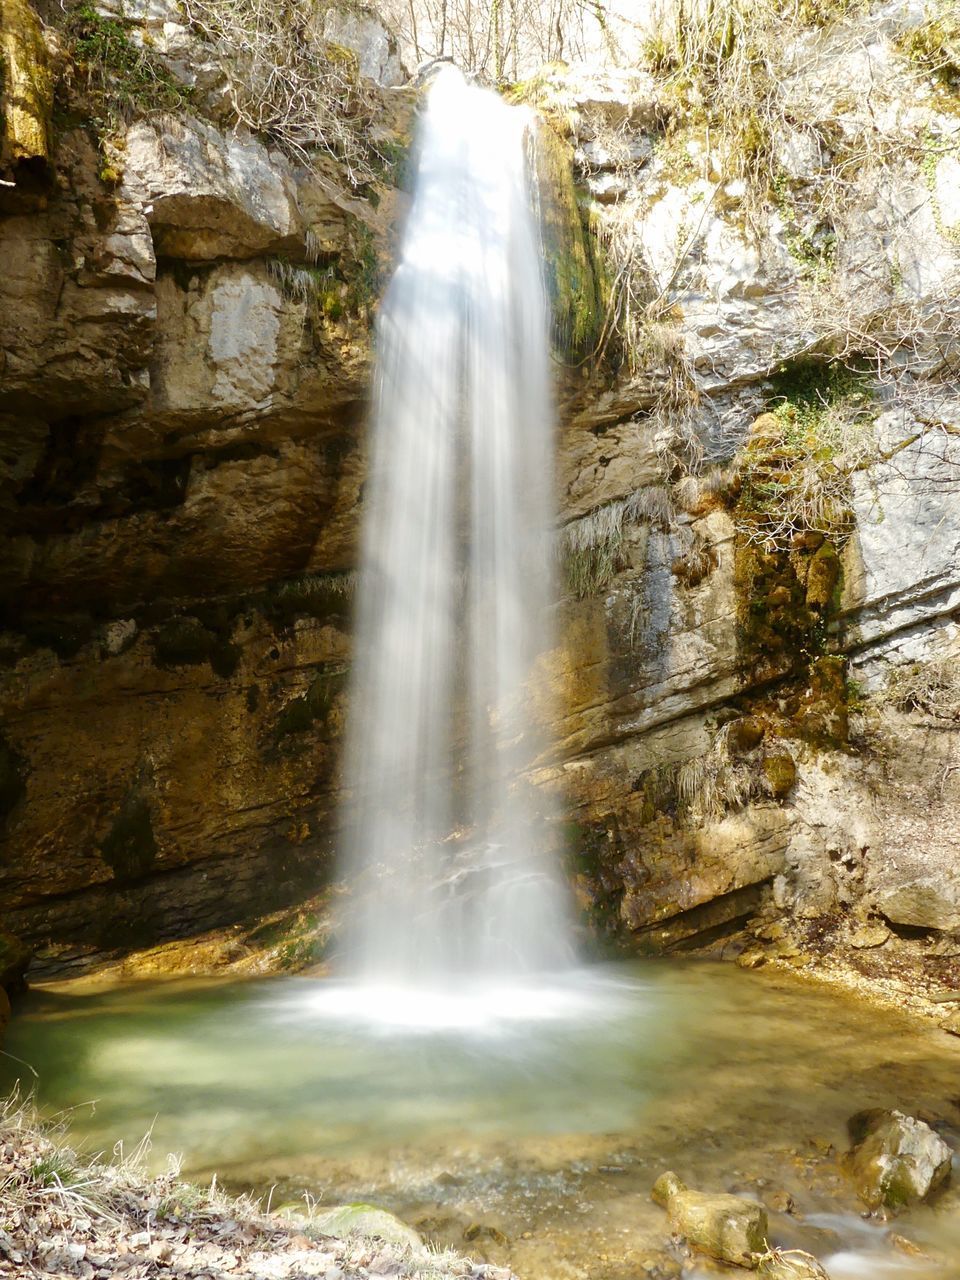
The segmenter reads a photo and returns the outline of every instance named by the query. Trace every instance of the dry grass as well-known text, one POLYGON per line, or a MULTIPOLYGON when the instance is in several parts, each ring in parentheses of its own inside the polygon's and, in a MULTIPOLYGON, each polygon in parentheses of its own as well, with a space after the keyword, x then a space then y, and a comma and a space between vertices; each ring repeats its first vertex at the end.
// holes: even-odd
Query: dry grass
POLYGON ((960 658, 956 655, 946 655, 896 669, 888 677, 886 689, 887 698, 901 710, 918 712, 935 720, 951 722, 960 721, 960 658))
POLYGON ((563 567, 568 587, 578 599, 593 595, 605 588, 622 567, 622 548, 626 530, 643 522, 665 531, 673 527, 675 511, 668 489, 658 486, 650 486, 638 490, 623 499, 606 504, 564 526, 559 534, 556 545, 557 555, 563 567))
POLYGON ((184 0, 185 15, 194 29, 210 46, 226 77, 228 95, 237 120, 257 134, 266 135, 292 157, 309 164, 316 152, 326 152, 341 163, 353 187, 372 181, 386 162, 371 139, 377 119, 377 101, 360 76, 355 54, 323 39, 323 10, 304 0, 281 4, 274 0, 184 0))
MULTIPOLYGON (((721 819, 728 813, 742 808, 752 801, 769 799, 772 793, 763 763, 771 743, 758 740, 742 741, 742 726, 738 721, 722 726, 714 733, 707 749, 696 756, 678 763, 659 767, 646 777, 643 789, 645 797, 656 811, 673 810, 684 825, 694 827, 721 819)), ((777 742, 776 753, 781 756, 788 753, 782 743, 777 742)))

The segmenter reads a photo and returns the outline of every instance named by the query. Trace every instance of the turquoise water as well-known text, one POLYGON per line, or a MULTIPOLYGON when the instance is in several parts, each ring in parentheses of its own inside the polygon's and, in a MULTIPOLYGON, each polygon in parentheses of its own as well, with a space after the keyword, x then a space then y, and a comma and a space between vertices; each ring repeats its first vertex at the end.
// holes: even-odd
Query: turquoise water
POLYGON ((891 1245, 884 1225, 863 1222, 841 1168, 847 1116, 868 1106, 895 1106, 933 1121, 955 1147, 960 1146, 960 1040, 797 981, 710 964, 643 964, 598 967, 552 987, 484 994, 456 1029, 413 1025, 396 1002, 392 1023, 369 1024, 357 993, 318 979, 280 978, 251 982, 134 983, 103 990, 68 984, 31 993, 11 1026, 6 1048, 37 1074, 5 1058, 0 1084, 35 1083, 41 1105, 72 1110, 73 1133, 89 1149, 110 1150, 118 1139, 130 1147, 151 1130, 153 1167, 164 1168, 168 1151, 182 1153, 185 1174, 292 1201, 306 1193, 327 1203, 363 1197, 396 1210, 430 1238, 515 1267, 521 1277, 625 1280, 637 1274, 643 1252, 668 1246, 665 1217, 648 1199, 651 1182, 667 1167, 704 1190, 738 1189, 782 1205, 791 1196, 796 1210, 771 1214, 773 1237, 833 1260, 831 1276, 955 1280, 960 1273, 957 1197, 897 1220, 896 1231, 945 1255, 943 1263, 911 1260, 891 1245))

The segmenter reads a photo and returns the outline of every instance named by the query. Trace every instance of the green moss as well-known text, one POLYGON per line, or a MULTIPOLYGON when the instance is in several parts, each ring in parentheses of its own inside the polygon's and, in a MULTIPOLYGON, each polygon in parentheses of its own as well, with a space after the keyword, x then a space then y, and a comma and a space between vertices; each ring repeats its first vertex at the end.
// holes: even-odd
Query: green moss
POLYGON ((189 100, 189 90, 178 82, 146 44, 135 43, 129 36, 129 25, 124 19, 105 16, 85 0, 69 11, 66 27, 72 57, 85 73, 108 109, 124 115, 179 108, 189 100))
POLYGON ((317 673, 305 693, 290 701, 282 710, 276 722, 275 735, 278 742, 291 735, 296 735, 309 731, 319 723, 325 723, 337 697, 345 687, 347 676, 347 667, 330 665, 317 673))
POLYGON ((122 138, 126 121, 155 112, 190 109, 192 91, 176 79, 145 41, 136 43, 129 34, 131 25, 122 17, 108 17, 98 12, 94 4, 85 0, 68 11, 64 28, 66 65, 73 64, 79 75, 62 75, 56 89, 54 120, 79 123, 91 130, 101 154, 100 181, 112 188, 122 180, 122 138))
POLYGON ((771 194, 783 220, 787 248, 799 267, 801 276, 816 284, 824 284, 832 274, 835 262, 837 239, 832 225, 822 220, 810 226, 802 218, 795 202, 790 182, 785 174, 775 174, 771 184, 771 194))
POLYGON ((358 218, 348 215, 348 242, 342 253, 333 261, 317 265, 294 263, 285 258, 272 258, 267 261, 268 271, 278 283, 285 297, 308 306, 317 320, 337 321, 346 316, 368 319, 379 296, 382 284, 382 271, 375 238, 369 227, 358 218))
POLYGON ((552 312, 554 346, 558 355, 566 360, 577 361, 589 356, 596 348, 604 325, 608 287, 603 265, 597 253, 573 179, 571 148, 548 124, 538 131, 536 157, 539 183, 544 280, 552 312))
POLYGON ((782 363, 770 377, 771 393, 770 400, 771 406, 792 405, 799 414, 807 418, 820 416, 825 408, 852 403, 865 404, 873 398, 873 386, 870 370, 853 363, 820 360, 808 357, 802 357, 782 363))
POLYGON ((207 626, 196 616, 173 617, 163 624, 153 637, 154 661, 158 667, 169 669, 208 662, 215 674, 227 679, 234 674, 240 659, 240 649, 231 643, 224 632, 207 626))
POLYGON ((897 42, 898 48, 913 62, 938 81, 939 85, 952 93, 960 93, 960 18, 950 6, 931 7, 932 15, 928 19, 902 36, 897 42))
POLYGON ((761 762, 761 766, 772 796, 777 800, 785 798, 796 783, 797 771, 795 762, 789 752, 783 751, 764 756, 761 762))
POLYGON ((25 775, 25 762, 22 756, 12 748, 4 737, 0 734, 0 821, 6 818, 21 800, 26 792, 25 775))
POLYGON ((394 137, 376 143, 382 179, 388 184, 403 191, 411 192, 415 175, 411 143, 409 138, 394 137))
POLYGON ((143 795, 134 790, 123 801, 118 814, 109 832, 100 845, 100 853, 106 863, 113 869, 116 880, 122 884, 138 880, 150 872, 155 864, 158 849, 153 829, 150 804, 143 795))

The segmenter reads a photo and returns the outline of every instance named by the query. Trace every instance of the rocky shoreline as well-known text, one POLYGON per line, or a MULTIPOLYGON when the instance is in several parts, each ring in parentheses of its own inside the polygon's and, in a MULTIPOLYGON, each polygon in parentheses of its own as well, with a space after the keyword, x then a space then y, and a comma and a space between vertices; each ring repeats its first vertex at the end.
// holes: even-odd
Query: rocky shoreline
POLYGON ((229 1197, 215 1183, 204 1189, 180 1178, 174 1157, 168 1173, 152 1178, 143 1171, 144 1147, 130 1153, 116 1147, 112 1158, 79 1155, 68 1146, 69 1136, 61 1127, 41 1124, 34 1107, 13 1097, 3 1104, 0 1116, 0 1275, 42 1274, 52 1280, 227 1280, 387 1280, 515 1280, 509 1270, 469 1261, 454 1254, 427 1249, 410 1229, 382 1211, 346 1213, 333 1222, 329 1210, 319 1213, 308 1204, 276 1213, 255 1200, 229 1197))

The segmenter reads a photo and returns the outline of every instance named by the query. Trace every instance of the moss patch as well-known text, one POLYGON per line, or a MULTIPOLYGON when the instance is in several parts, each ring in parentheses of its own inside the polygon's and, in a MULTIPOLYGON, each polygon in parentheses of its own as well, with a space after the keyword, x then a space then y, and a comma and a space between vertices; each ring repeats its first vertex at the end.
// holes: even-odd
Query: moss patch
POLYGON ((941 87, 955 94, 960 93, 960 19, 955 12, 948 11, 952 6, 937 6, 940 11, 901 37, 897 43, 900 50, 913 62, 936 79, 941 87))
POLYGON ((279 742, 291 735, 298 735, 308 731, 317 725, 325 725, 338 696, 345 687, 347 679, 347 668, 343 666, 329 666, 317 672, 305 693, 287 703, 278 716, 275 729, 275 738, 279 742))
POLYGON ((113 869, 116 880, 121 883, 129 883, 140 879, 149 873, 155 865, 158 849, 153 829, 151 807, 145 796, 133 791, 123 801, 118 814, 109 832, 100 845, 100 853, 106 863, 113 869))
POLYGON ((25 761, 9 744, 4 737, 0 735, 0 823, 10 814, 23 797, 26 789, 25 778, 25 761))
POLYGON ((158 667, 169 669, 208 662, 214 673, 227 679, 234 674, 240 658, 240 649, 231 643, 223 631, 206 626, 198 617, 182 616, 169 619, 153 636, 154 660, 158 667))
POLYGON ((356 575, 352 573, 336 574, 307 574, 275 584, 268 588, 256 602, 266 617, 275 624, 288 628, 297 618, 309 617, 321 620, 342 619, 349 612, 356 590, 356 575))
POLYGON ((572 157, 569 145, 548 123, 537 131, 536 162, 540 197, 541 231, 544 279, 552 314, 554 348, 562 359, 577 361, 590 355, 598 345, 606 313, 607 284, 602 264, 596 252, 572 173, 572 157))

